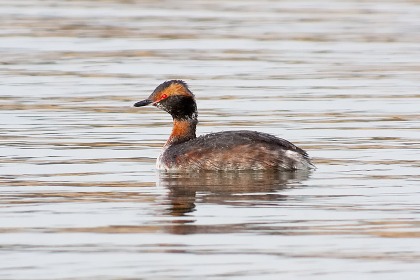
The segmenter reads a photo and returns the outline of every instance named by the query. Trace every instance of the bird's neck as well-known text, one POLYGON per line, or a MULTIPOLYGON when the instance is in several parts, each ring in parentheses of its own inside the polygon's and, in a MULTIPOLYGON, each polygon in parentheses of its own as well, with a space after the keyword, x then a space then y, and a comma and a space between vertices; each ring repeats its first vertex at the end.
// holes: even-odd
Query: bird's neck
POLYGON ((196 138, 196 126, 198 122, 196 116, 195 116, 191 118, 181 119, 174 118, 173 123, 173 127, 172 132, 170 136, 165 145, 166 146, 182 143, 190 140, 196 138))

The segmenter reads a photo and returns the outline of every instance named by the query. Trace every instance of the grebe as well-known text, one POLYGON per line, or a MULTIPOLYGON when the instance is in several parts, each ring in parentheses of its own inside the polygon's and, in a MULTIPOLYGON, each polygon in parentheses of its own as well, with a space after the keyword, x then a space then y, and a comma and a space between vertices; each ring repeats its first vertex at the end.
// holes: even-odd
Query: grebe
POLYGON ((218 132, 196 137, 197 113, 197 108, 194 96, 184 81, 180 80, 170 80, 159 85, 147 99, 134 103, 135 108, 151 104, 169 113, 173 119, 173 127, 172 132, 156 162, 156 167, 161 170, 238 170, 282 170, 286 171, 299 170, 308 170, 314 168, 307 153, 302 149, 287 141, 276 137, 269 134, 246 130, 218 132))

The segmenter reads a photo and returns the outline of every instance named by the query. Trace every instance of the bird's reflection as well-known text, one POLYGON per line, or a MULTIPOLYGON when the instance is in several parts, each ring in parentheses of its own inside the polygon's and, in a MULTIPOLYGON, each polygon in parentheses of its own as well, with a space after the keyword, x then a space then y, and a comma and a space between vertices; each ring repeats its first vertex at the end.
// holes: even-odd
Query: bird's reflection
POLYGON ((168 189, 168 194, 167 201, 169 206, 166 214, 177 218, 171 220, 171 225, 167 226, 166 230, 171 233, 178 234, 190 234, 200 232, 208 233, 217 230, 232 230, 229 225, 223 225, 223 229, 196 225, 196 217, 191 214, 200 203, 204 203, 216 205, 238 205, 248 207, 257 206, 262 204, 277 203, 288 198, 280 191, 287 188, 298 187, 301 183, 309 177, 310 173, 306 172, 254 172, 210 172, 188 173, 169 173, 165 172, 159 173, 159 185, 168 189))
POLYGON ((246 199, 248 202, 253 200, 258 201, 276 201, 285 199, 286 197, 278 191, 295 186, 309 177, 310 172, 270 172, 254 171, 252 172, 210 172, 188 173, 171 173, 163 172, 159 173, 159 184, 169 190, 168 199, 170 204, 169 211, 174 216, 181 216, 194 211, 198 193, 203 194, 199 201, 218 204, 223 204, 234 201, 239 202, 246 199))

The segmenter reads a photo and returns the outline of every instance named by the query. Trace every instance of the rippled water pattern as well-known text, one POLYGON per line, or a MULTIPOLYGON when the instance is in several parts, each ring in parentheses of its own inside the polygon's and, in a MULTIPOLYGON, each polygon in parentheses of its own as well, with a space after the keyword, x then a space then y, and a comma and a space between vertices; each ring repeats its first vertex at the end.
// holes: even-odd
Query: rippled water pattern
POLYGON ((0 279, 391 279, 420 279, 420 152, 420 16, 420 3, 416 1, 182 1, 86 1, 19 1, 5 0, 0 2, 0 216, 0 279), (155 160, 171 129, 170 116, 154 108, 132 108, 133 103, 147 97, 160 82, 174 78, 187 80, 198 101, 200 123, 198 134, 235 129, 259 130, 288 139, 308 151, 318 169, 311 173, 260 173, 256 172, 181 174, 160 174, 154 169, 155 160))

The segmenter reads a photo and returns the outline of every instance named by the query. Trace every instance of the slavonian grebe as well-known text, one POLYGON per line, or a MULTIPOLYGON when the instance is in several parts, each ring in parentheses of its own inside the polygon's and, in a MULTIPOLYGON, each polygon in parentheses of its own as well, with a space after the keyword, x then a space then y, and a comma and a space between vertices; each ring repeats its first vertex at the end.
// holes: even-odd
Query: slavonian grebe
POLYGON ((173 127, 172 132, 157 160, 156 167, 162 170, 271 170, 306 170, 314 168, 306 152, 288 141, 265 133, 243 130, 218 132, 196 137, 197 109, 193 93, 189 89, 186 83, 180 80, 170 80, 159 85, 147 99, 134 103, 135 108, 151 104, 169 113, 173 118, 173 127))

